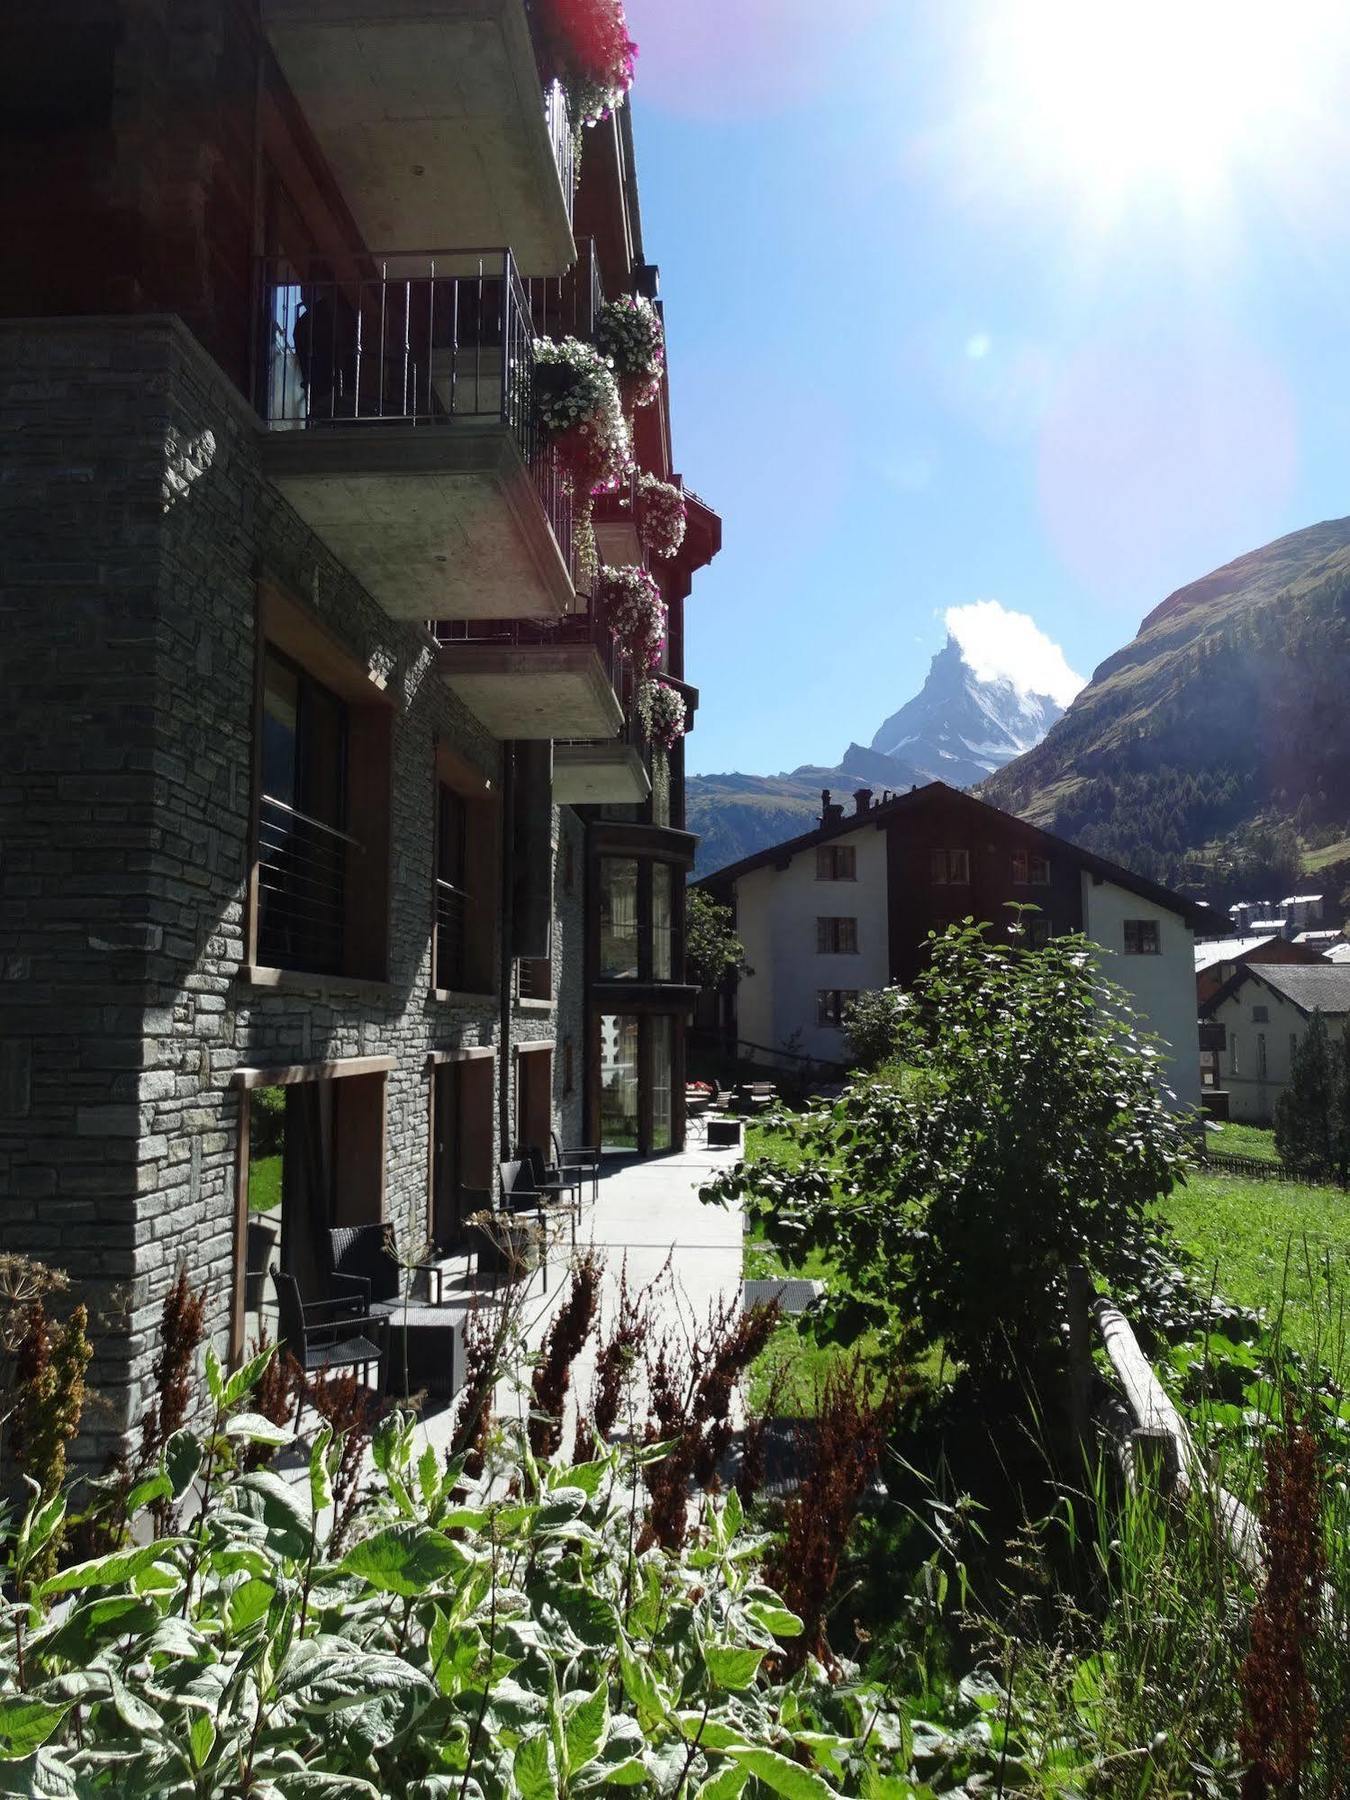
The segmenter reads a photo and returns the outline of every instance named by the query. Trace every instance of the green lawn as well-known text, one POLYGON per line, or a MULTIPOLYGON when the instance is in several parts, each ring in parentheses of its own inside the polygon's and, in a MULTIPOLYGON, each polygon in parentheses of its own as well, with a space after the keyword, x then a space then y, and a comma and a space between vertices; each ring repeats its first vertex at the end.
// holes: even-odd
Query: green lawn
POLYGON ((1335 863, 1345 860, 1350 860, 1350 839, 1344 839, 1316 849, 1304 850, 1302 859, 1304 870, 1309 873, 1316 872, 1335 863))
POLYGON ((282 1157, 280 1153, 269 1156, 250 1158, 248 1174, 249 1210, 255 1212, 271 1212, 281 1203, 282 1157))
POLYGON ((1196 1174, 1163 1203, 1163 1210, 1181 1242, 1207 1270, 1217 1269, 1218 1285, 1229 1298, 1243 1305, 1264 1307, 1273 1321, 1283 1305, 1285 1339, 1305 1355, 1317 1356, 1337 1369, 1350 1370, 1350 1198, 1338 1188, 1309 1187, 1214 1174, 1196 1174))
POLYGON ((1235 1123, 1225 1123, 1213 1128, 1206 1127, 1206 1143, 1212 1150, 1226 1154, 1276 1162, 1280 1160, 1273 1131, 1265 1128, 1235 1123))

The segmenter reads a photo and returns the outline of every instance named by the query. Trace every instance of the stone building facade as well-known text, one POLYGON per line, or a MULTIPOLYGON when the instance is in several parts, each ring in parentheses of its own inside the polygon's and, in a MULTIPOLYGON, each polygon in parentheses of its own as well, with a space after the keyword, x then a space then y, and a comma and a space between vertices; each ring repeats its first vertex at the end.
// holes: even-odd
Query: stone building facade
MULTIPOLYGON (((49 200, 108 250, 76 267, 36 225, 32 193, 7 205, 47 249, 50 290, 29 270, 0 303, 0 534, 5 546, 0 703, 0 1245, 64 1268, 96 1319, 93 1385, 104 1398, 83 1454, 97 1463, 135 1428, 144 1406, 163 1299, 179 1268, 207 1290, 209 1331, 223 1353, 241 1355, 251 1328, 250 1164, 261 1092, 306 1093, 294 1130, 321 1121, 327 1222, 389 1221, 403 1251, 453 1247, 465 1210, 496 1193, 496 1166, 524 1134, 540 1147, 597 1142, 594 829, 603 809, 550 791, 550 746, 483 723, 443 673, 441 642, 423 620, 391 615, 268 478, 258 408, 245 363, 261 197, 255 164, 268 105, 289 120, 313 214, 351 216, 251 7, 224 0, 156 11, 107 1, 73 71, 54 58, 62 7, 41 27, 0 26, 0 52, 29 58, 35 79, 29 114, 8 122, 19 167, 44 166, 49 200), (326 830, 346 870, 341 967, 276 966, 259 938, 269 869, 262 821, 272 665, 342 715, 343 832, 294 814, 296 832, 326 830), (442 985, 440 904, 447 815, 470 840, 456 920, 463 985, 442 985), (89 145, 111 130, 111 152, 99 167, 89 145)), ((641 257, 626 108, 595 154, 592 188, 575 196, 577 214, 617 243, 611 292, 626 291, 641 257)), ((665 395, 643 451, 646 466, 670 473, 665 395)), ((677 615, 707 545, 661 575, 677 615)), ((500 0, 503 43, 525 27, 519 0, 500 0)), ((608 809, 650 830, 650 801, 608 809)), ((663 983, 672 1017, 686 1004, 674 966, 663 983)), ((678 817, 659 854, 686 856, 678 817)), ((668 653, 683 660, 679 616, 668 653)))

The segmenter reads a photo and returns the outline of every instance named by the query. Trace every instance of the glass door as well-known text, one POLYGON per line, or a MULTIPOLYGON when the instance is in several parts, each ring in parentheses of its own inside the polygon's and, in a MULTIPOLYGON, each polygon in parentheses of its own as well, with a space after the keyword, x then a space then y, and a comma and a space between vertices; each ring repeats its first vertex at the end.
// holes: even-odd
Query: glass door
POLYGON ((600 1097, 601 1147, 606 1152, 631 1152, 639 1149, 640 1137, 639 1099, 640 1037, 640 1019, 633 1015, 602 1015, 600 1022, 600 1097))

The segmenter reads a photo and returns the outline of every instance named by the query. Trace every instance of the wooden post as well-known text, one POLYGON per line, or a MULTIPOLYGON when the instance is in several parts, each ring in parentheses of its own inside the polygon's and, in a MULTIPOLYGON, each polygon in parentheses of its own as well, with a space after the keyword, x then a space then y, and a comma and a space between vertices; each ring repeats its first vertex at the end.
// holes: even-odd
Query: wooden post
POLYGON ((1086 1456, 1089 1445, 1089 1423, 1092 1376, 1091 1319, 1092 1284, 1087 1272, 1081 1265, 1073 1265, 1068 1272, 1068 1299, 1070 1410, 1071 1428, 1080 1451, 1086 1456))

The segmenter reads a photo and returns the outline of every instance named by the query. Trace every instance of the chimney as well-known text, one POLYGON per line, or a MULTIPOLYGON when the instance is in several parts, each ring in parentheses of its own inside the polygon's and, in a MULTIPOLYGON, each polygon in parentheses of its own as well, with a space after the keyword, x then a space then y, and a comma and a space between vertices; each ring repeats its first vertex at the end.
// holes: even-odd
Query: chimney
POLYGON ((843 817, 843 809, 842 804, 832 802, 831 790, 827 788, 821 790, 821 803, 822 807, 821 826, 829 826, 840 822, 843 817))
POLYGON ((870 811, 873 798, 873 791, 869 788, 864 787, 854 791, 855 814, 862 817, 870 811))

